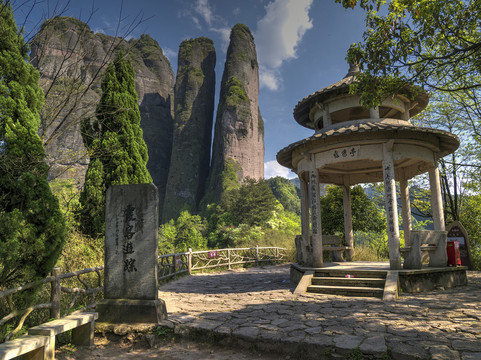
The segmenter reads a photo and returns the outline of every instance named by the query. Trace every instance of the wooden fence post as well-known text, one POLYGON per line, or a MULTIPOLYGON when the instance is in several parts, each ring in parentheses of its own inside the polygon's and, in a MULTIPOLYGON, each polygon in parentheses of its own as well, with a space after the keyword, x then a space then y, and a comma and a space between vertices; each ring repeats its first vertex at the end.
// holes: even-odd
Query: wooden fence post
POLYGON ((190 276, 192 273, 192 248, 188 248, 188 272, 190 276))
POLYGON ((230 249, 227 249, 228 259, 228 270, 231 270, 231 262, 230 249))
POLYGON ((256 245, 256 257, 255 262, 256 260, 256 266, 260 265, 259 264, 259 247, 260 246, 256 245))
POLYGON ((278 247, 274 248, 276 249, 276 256, 275 254, 276 263, 280 262, 279 261, 279 249, 278 247))
POLYGON ((52 305, 50 312, 50 317, 52 318, 59 319, 60 317, 60 297, 61 293, 60 280, 59 276, 60 274, 60 267, 56 267, 52 269, 51 275, 55 277, 54 281, 51 284, 51 298, 50 298, 52 305))

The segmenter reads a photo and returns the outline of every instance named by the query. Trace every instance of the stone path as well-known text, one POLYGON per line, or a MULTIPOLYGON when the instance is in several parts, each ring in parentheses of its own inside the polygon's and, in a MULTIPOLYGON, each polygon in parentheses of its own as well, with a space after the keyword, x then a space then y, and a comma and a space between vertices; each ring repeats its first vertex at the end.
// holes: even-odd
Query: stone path
POLYGON ((469 286, 420 294, 404 294, 394 303, 385 303, 380 299, 352 298, 315 294, 293 295, 293 286, 289 279, 289 265, 282 265, 217 273, 207 273, 188 276, 161 286, 159 296, 166 301, 170 322, 175 328, 175 333, 185 333, 191 331, 203 332, 227 341, 251 344, 260 350, 288 354, 294 358, 343 359, 357 355, 362 358, 360 352, 367 358, 472 360, 481 358, 481 272, 468 272, 469 286))

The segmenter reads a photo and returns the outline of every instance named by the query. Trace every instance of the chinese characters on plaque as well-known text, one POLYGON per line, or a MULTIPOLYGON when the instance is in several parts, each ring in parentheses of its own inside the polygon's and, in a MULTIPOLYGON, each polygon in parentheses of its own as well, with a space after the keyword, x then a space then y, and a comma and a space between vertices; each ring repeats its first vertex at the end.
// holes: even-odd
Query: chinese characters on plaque
POLYGON ((352 146, 350 147, 340 148, 332 150, 331 151, 331 155, 330 157, 335 160, 348 160, 358 158, 360 158, 360 146, 352 146))

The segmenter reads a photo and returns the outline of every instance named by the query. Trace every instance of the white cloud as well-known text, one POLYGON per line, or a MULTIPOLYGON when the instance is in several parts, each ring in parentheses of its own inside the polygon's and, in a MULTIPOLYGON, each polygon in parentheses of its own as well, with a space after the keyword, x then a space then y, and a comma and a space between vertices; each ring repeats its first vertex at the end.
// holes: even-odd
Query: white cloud
POLYGON ((280 72, 276 69, 270 69, 262 65, 260 65, 259 72, 259 77, 260 87, 262 88, 266 88, 272 91, 276 91, 280 88, 282 81, 282 77, 281 79, 280 72))
POLYGON ((214 18, 213 13, 211 7, 207 0, 197 0, 196 4, 195 5, 195 10, 204 20, 210 27, 214 18))
POLYGON ((291 179, 296 177, 296 174, 292 172, 287 168, 280 165, 277 161, 273 160, 265 163, 264 164, 264 178, 267 179, 278 176, 282 176, 282 177, 291 179))
POLYGON ((297 57, 297 48, 307 30, 311 29, 313 25, 312 21, 309 17, 309 11, 313 0, 274 0, 265 7, 266 11, 266 15, 258 21, 255 37, 259 63, 261 64, 260 75, 261 85, 272 90, 277 90, 281 81, 279 72, 275 72, 285 61, 297 57))
POLYGON ((178 55, 179 54, 175 51, 171 49, 166 47, 167 48, 162 48, 164 56, 166 56, 171 64, 175 62, 173 61, 176 60, 178 55))
POLYGON ((215 32, 219 34, 221 38, 221 48, 224 53, 226 53, 229 45, 231 29, 227 27, 222 27, 220 28, 210 28, 209 30, 213 32, 215 32))

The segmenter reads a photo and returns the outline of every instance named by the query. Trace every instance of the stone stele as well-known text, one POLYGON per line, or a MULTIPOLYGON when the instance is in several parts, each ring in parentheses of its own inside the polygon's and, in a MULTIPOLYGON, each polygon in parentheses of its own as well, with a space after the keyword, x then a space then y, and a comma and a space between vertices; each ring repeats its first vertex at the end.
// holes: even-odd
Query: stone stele
POLYGON ((168 317, 164 301, 158 298, 157 283, 158 253, 158 240, 157 236, 158 222, 158 191, 154 184, 135 184, 133 185, 118 185, 112 186, 107 190, 106 203, 106 209, 104 291, 104 299, 97 304, 100 322, 123 323, 156 323, 168 317))

